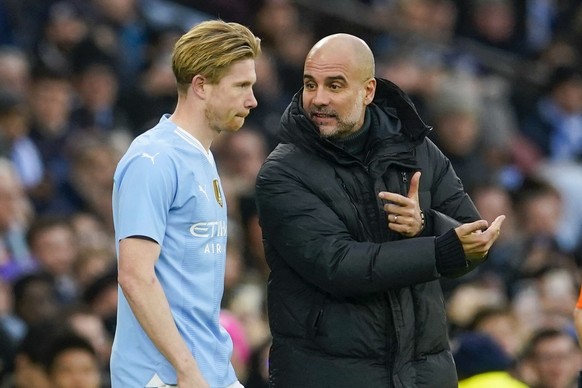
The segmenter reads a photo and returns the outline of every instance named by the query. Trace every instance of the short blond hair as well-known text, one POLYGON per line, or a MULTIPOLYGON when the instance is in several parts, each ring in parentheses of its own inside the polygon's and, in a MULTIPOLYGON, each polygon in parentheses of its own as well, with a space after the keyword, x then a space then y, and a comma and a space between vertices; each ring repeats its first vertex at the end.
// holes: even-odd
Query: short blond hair
POLYGON ((245 59, 254 59, 261 53, 260 40, 248 28, 240 24, 232 22, 225 22, 221 20, 203 21, 196 25, 183 35, 175 44, 172 59, 172 68, 177 81, 178 92, 185 92, 194 77, 199 74, 204 76, 210 84, 218 83, 232 63, 245 59))

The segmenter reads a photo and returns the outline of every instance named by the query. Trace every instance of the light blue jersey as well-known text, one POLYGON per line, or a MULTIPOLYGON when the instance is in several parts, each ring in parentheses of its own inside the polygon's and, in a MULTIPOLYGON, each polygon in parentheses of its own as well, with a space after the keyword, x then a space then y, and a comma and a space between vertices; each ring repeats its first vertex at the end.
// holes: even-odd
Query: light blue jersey
MULTIPOLYGON (((222 189, 212 154, 206 152, 198 140, 178 127, 164 116, 158 125, 136 138, 118 165, 114 178, 113 209, 116 242, 130 236, 147 236, 161 245, 161 254, 155 266, 155 271, 167 297, 178 330, 193 354, 204 377, 211 387, 227 387, 237 380, 231 363, 232 342, 228 334, 219 324, 220 303, 223 293, 227 236, 227 212, 222 189)), ((114 388, 157 386, 177 383, 175 370, 153 344, 134 316, 121 289, 119 289, 117 324, 111 359, 112 384, 114 388)))

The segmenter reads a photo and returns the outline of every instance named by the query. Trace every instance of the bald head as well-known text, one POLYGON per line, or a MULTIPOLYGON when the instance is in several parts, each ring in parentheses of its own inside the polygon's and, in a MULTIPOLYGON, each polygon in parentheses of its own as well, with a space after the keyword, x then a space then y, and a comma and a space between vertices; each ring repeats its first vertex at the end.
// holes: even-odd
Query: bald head
POLYGON ((350 135, 362 127, 365 117, 366 108, 373 100, 375 94, 376 82, 374 75, 374 59, 371 50, 364 41, 352 35, 346 34, 335 34, 320 40, 309 52, 305 62, 303 76, 304 85, 302 95, 302 106, 312 120, 319 129, 321 136, 329 138, 340 138, 350 135))
POLYGON ((339 33, 325 37, 316 43, 309 52, 306 58, 306 64, 313 61, 323 63, 342 63, 351 71, 365 79, 374 77, 375 69, 374 57, 372 52, 368 45, 361 39, 352 35, 343 33, 339 33))

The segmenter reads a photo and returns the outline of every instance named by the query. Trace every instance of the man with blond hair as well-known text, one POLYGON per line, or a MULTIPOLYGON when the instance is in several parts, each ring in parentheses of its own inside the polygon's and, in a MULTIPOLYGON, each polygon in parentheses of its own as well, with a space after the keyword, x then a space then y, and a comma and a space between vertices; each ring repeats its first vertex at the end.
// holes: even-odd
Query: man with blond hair
POLYGON ((260 52, 260 40, 242 25, 218 20, 202 22, 184 34, 176 43, 172 58, 172 67, 176 78, 178 94, 177 106, 171 115, 164 115, 156 126, 135 139, 120 162, 114 175, 113 212, 117 246, 119 291, 117 324, 111 359, 112 387, 120 387, 240 387, 231 362, 232 340, 219 323, 220 303, 223 293, 227 231, 227 215, 223 192, 213 156, 209 149, 212 142, 222 131, 235 132, 240 129, 251 109, 257 105, 252 88, 256 80, 255 59, 260 52))

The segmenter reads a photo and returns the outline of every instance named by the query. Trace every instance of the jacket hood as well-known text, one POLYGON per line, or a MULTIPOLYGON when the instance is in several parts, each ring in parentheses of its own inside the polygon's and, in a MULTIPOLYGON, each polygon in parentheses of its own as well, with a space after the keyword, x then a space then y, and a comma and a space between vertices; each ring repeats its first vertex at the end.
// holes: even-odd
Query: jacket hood
MULTIPOLYGON (((372 160, 384 161, 389 158, 394 162, 411 168, 415 166, 412 149, 423 141, 432 128, 424 123, 418 114, 410 98, 395 84, 385 79, 377 78, 377 85, 374 100, 367 108, 367 112, 371 117, 371 137, 368 144, 371 151, 372 160), (388 123, 391 118, 398 118, 400 123, 396 128, 388 123)), ((280 127, 280 138, 283 143, 291 143, 342 164, 359 163, 355 158, 327 139, 320 136, 318 128, 307 116, 302 107, 302 88, 295 95, 282 116, 280 127)))

